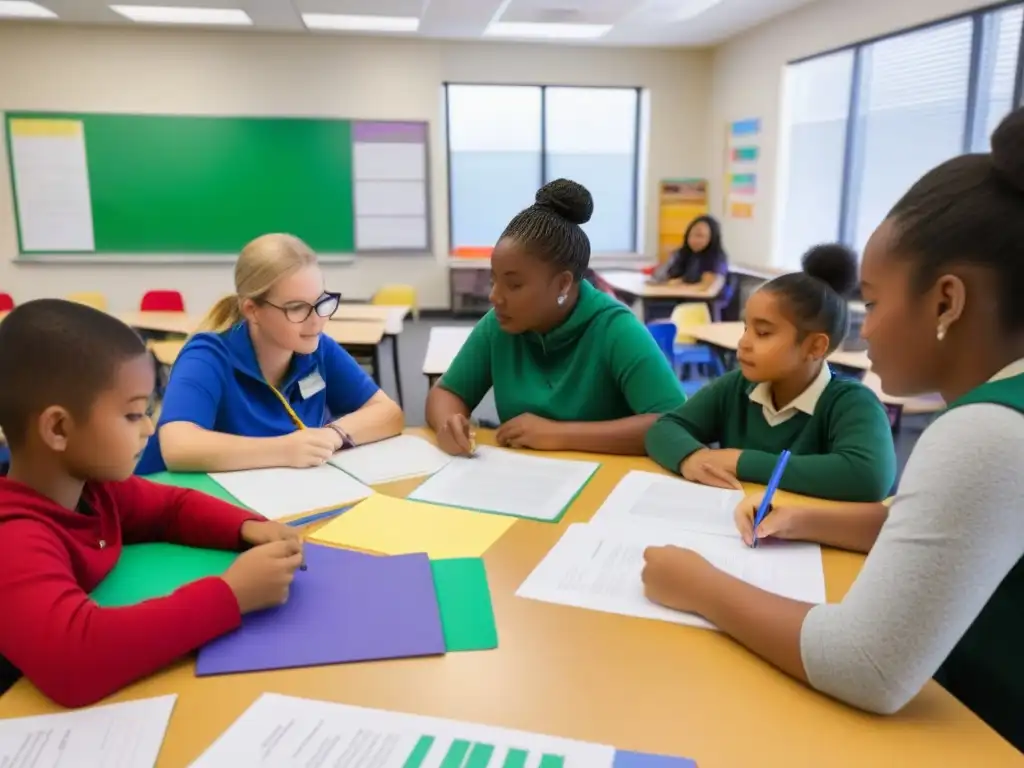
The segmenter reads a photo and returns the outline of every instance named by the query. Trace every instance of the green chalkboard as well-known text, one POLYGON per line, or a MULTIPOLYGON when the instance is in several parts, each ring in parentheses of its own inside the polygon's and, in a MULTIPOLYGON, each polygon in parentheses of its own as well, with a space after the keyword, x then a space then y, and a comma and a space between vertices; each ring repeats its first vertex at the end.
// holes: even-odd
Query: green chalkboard
POLYGON ((289 118, 238 118, 99 114, 7 113, 9 155, 11 120, 20 118, 73 119, 83 123, 96 253, 175 254, 235 254, 252 238, 271 231, 296 234, 320 252, 351 253, 355 251, 351 122, 344 120, 289 118))

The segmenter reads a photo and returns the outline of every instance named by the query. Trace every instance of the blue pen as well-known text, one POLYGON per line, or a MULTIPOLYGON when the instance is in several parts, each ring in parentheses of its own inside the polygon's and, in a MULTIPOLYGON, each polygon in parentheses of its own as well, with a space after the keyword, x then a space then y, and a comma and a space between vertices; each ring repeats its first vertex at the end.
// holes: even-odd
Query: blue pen
POLYGON ((753 529, 753 547, 757 547, 757 536, 756 532, 758 527, 771 509, 771 502, 774 495, 777 490, 790 456, 790 451, 784 450, 779 456, 761 503, 754 518, 753 529))

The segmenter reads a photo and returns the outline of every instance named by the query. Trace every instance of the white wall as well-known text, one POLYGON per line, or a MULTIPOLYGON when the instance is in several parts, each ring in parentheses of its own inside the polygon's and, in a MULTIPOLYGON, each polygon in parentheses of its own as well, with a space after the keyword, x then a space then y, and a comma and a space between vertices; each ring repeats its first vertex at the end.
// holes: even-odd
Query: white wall
POLYGON ((759 193, 755 217, 747 220, 723 219, 723 235, 732 260, 757 265, 771 265, 776 206, 785 202, 776 198, 780 106, 783 71, 787 61, 974 9, 991 3, 963 0, 819 0, 729 41, 715 50, 713 63, 710 138, 713 189, 712 200, 713 212, 722 213, 726 128, 729 121, 758 116, 762 121, 762 156, 758 163, 759 193))
MULTIPOLYGON (((419 288, 421 307, 448 307, 447 271, 448 217, 442 87, 444 81, 641 86, 649 89, 652 108, 646 198, 654 200, 659 177, 708 175, 710 168, 705 121, 693 119, 710 101, 710 52, 697 51, 598 49, 264 34, 64 27, 2 24, 0 32, 0 110, 46 110, 245 115, 328 116, 363 119, 428 120, 431 126, 433 255, 361 257, 353 266, 329 266, 329 286, 352 298, 367 297, 384 281, 411 283, 419 288)), ((181 289, 189 306, 199 312, 231 288, 231 265, 16 265, 17 241, 6 157, 0 163, 0 288, 20 300, 81 290, 104 290, 116 309, 135 308, 145 289, 163 287, 181 289)), ((653 253, 657 243, 657 211, 652 204, 645 218, 646 248, 653 253)))

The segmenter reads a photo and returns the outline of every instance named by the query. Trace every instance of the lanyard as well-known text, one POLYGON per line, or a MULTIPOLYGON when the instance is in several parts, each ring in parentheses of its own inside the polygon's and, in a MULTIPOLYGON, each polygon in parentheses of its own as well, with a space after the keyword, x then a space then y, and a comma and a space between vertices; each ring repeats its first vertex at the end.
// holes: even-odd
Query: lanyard
POLYGON ((302 430, 307 428, 300 418, 280 391, 268 383, 271 390, 279 400, 287 412, 297 429, 302 430))

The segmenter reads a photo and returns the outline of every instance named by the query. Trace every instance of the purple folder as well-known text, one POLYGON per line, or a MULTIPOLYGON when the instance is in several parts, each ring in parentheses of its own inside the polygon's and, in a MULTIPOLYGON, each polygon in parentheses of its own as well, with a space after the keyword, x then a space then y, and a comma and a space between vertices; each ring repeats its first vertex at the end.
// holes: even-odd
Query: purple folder
POLYGON ((196 672, 199 676, 352 662, 445 654, 445 644, 429 558, 424 553, 382 557, 307 543, 304 549, 307 571, 297 571, 288 602, 280 607, 244 616, 241 628, 206 645, 199 651, 196 672))

